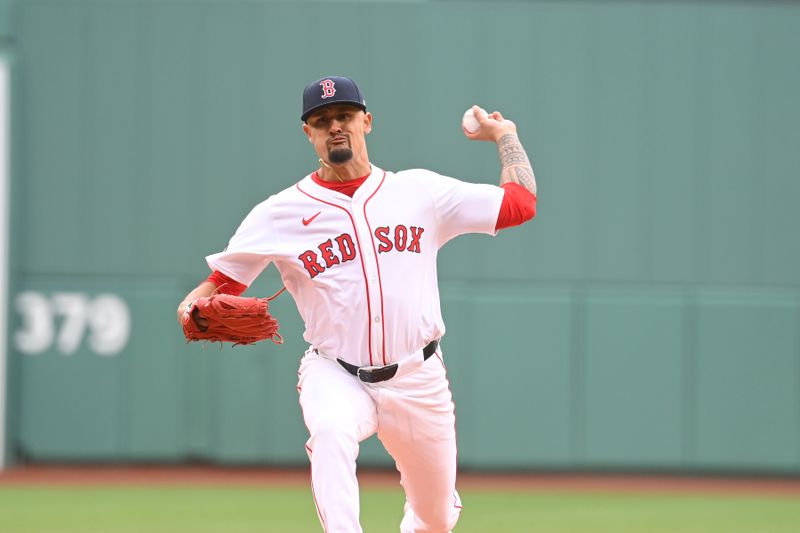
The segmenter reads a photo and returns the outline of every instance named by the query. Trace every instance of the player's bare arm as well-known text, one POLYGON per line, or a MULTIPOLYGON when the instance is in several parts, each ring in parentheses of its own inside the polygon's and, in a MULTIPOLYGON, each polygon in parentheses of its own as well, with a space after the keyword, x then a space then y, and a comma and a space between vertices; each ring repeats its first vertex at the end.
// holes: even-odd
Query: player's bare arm
POLYGON ((473 106, 472 110, 479 124, 479 129, 474 132, 464 131, 465 135, 472 140, 481 140, 493 142, 497 144, 501 166, 500 185, 507 183, 517 183, 536 195, 536 183, 534 173, 529 158, 518 137, 515 123, 510 120, 504 118, 500 112, 487 113, 478 106, 473 106))
POLYGON ((508 133, 500 138, 497 142, 498 150, 501 163, 501 170, 500 185, 511 182, 516 183, 528 189, 531 193, 536 194, 536 183, 532 167, 528 157, 516 134, 508 133))

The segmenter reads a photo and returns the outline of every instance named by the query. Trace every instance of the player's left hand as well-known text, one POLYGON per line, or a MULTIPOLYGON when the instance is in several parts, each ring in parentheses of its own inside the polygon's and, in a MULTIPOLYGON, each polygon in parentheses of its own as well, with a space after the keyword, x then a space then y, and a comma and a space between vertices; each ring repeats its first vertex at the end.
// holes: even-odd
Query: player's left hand
POLYGON ((226 294, 215 294, 210 296, 196 299, 187 306, 182 320, 183 330, 187 341, 231 342, 237 344, 251 344, 268 338, 279 344, 284 341, 278 332, 278 322, 269 312, 269 298, 242 297, 226 294))
POLYGON ((470 133, 466 129, 462 129, 466 137, 472 140, 496 142, 504 135, 509 134, 517 135, 517 128, 515 123, 509 119, 505 119, 499 111, 488 113, 475 104, 472 108, 474 116, 478 120, 480 127, 476 132, 470 133))
POLYGON ((197 306, 195 301, 191 301, 185 308, 181 320, 181 324, 184 324, 189 321, 193 321, 198 328, 203 331, 208 328, 208 320, 199 314, 199 309, 197 306))

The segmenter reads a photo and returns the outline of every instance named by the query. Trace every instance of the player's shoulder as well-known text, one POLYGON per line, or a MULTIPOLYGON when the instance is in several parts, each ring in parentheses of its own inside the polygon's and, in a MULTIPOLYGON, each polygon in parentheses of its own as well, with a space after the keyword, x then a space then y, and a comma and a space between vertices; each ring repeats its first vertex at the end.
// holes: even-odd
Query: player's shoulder
MULTIPOLYGON (((277 192, 273 193, 254 205, 251 210, 252 213, 265 213, 280 207, 280 206, 294 203, 302 196, 297 187, 298 183, 293 183, 293 184, 277 192)), ((302 183, 302 179, 299 183, 302 183)))
POLYGON ((301 198, 305 197, 301 190, 303 185, 307 185, 312 182, 310 175, 309 175, 279 191, 274 193, 262 202, 269 206, 275 206, 287 202, 294 202, 301 198))
POLYGON ((430 191, 436 191, 449 190, 457 187, 465 182, 456 178, 445 175, 429 169, 417 168, 397 172, 395 175, 397 182, 405 183, 417 188, 430 191))
POLYGON ((398 171, 393 173, 393 177, 394 176, 399 179, 422 179, 434 177, 440 177, 441 175, 431 170, 422 168, 413 168, 398 171))
POLYGON ((452 180, 453 178, 448 177, 428 169, 418 168, 413 168, 399 171, 391 174, 391 177, 394 181, 402 183, 409 183, 417 185, 425 185, 435 181, 452 180))

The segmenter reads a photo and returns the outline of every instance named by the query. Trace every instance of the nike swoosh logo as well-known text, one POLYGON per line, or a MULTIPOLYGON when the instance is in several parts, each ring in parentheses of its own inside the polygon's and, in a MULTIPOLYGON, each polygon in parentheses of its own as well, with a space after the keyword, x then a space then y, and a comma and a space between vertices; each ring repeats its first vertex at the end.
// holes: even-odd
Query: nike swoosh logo
POLYGON ((312 222, 317 216, 321 214, 321 212, 319 212, 309 218, 308 219, 304 218, 302 220, 303 225, 306 226, 312 222))

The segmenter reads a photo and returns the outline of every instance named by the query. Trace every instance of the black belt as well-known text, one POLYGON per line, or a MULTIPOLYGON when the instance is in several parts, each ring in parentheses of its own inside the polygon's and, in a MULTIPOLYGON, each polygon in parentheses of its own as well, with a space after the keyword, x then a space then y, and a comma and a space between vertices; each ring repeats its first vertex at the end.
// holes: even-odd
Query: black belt
MULTIPOLYGON (((366 383, 376 383, 388 380, 396 375, 398 368, 398 363, 393 364, 381 367, 359 367, 346 362, 338 358, 337 361, 350 373, 366 383)), ((436 351, 439 341, 434 339, 422 349, 424 360, 430 358, 436 351)))

